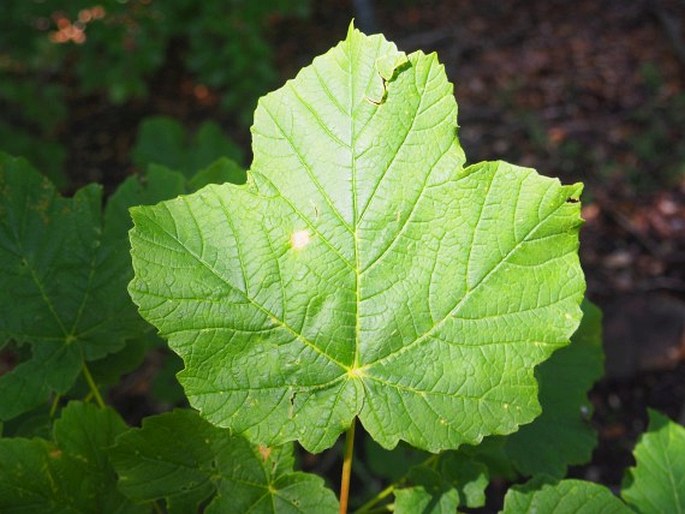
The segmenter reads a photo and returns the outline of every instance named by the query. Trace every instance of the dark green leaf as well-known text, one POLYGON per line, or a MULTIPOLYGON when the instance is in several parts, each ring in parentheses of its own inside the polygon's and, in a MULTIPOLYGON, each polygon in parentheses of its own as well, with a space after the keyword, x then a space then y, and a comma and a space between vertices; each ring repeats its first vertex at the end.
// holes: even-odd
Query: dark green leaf
POLYGON ((200 189, 210 183, 219 184, 226 182, 237 184, 244 184, 246 181, 246 171, 234 161, 227 158, 221 158, 211 164, 206 168, 199 171, 188 183, 188 187, 189 191, 195 191, 200 189))
POLYGON ((566 514, 631 514, 630 509, 608 489, 603 486, 589 482, 578 480, 564 480, 557 482, 540 478, 532 481, 523 486, 515 487, 509 490, 505 498, 502 514, 530 514, 543 513, 566 514))
POLYGON ((112 409, 100 409, 92 405, 72 402, 62 412, 61 418, 55 423, 52 441, 17 438, 0 439, 0 512, 10 514, 44 514, 48 513, 91 514, 140 514, 150 512, 149 507, 133 504, 120 493, 116 486, 116 476, 104 449, 113 444, 116 436, 126 430, 126 425, 112 409))
POLYGON ((589 422, 593 409, 586 395, 594 383, 603 373, 603 355, 601 341, 601 311, 587 300, 582 306, 584 314, 580 326, 571 339, 570 345, 555 352, 550 359, 541 364, 536 372, 540 385, 539 399, 543 412, 537 419, 506 438, 506 450, 518 470, 525 475, 546 474, 560 478, 564 476, 568 465, 582 464, 588 460, 596 443, 596 434, 589 422))
POLYGON ((649 410, 650 421, 649 430, 641 438, 634 451, 636 466, 627 470, 621 497, 640 514, 685 513, 685 428, 657 412, 649 410))
POLYGON ((402 442, 390 451, 382 447, 371 438, 368 437, 364 439, 364 461, 375 476, 389 479, 391 481, 396 481, 405 476, 411 468, 418 465, 427 459, 431 454, 418 450, 402 442))
POLYGON ((182 172, 185 177, 189 179, 197 172, 209 166, 221 157, 229 160, 242 161, 241 150, 226 136, 217 124, 210 122, 202 123, 193 139, 188 135, 180 122, 172 118, 161 116, 145 119, 141 124, 137 140, 132 152, 134 162, 140 169, 145 169, 151 164, 156 164, 164 166, 170 169, 182 172))
POLYGON ((110 452, 116 469, 120 476, 120 488, 127 496, 137 501, 165 499, 170 513, 182 514, 196 511, 201 503, 209 501, 205 513, 270 513, 303 512, 320 513, 337 512, 337 501, 332 492, 324 487, 322 478, 293 471, 292 446, 273 448, 251 446, 244 438, 230 435, 229 431, 212 426, 191 410, 176 410, 170 413, 145 419, 142 429, 132 429, 118 439, 117 444, 110 452))
POLYGON ((64 393, 72 386, 85 360, 97 360, 123 349, 126 340, 144 332, 148 327, 138 315, 126 291, 126 285, 133 273, 127 251, 127 233, 131 223, 127 210, 132 205, 158 201, 181 193, 168 180, 169 174, 149 178, 144 186, 134 177, 123 183, 111 198, 103 214, 101 188, 91 185, 78 191, 73 198, 64 198, 24 160, 0 154, 0 303, 4 311, 0 321, 0 345, 10 341, 31 345, 31 357, 0 377, 0 419, 10 419, 44 402, 51 391, 64 393))
POLYGON ((433 463, 413 468, 408 477, 409 487, 396 490, 395 512, 409 514, 420 512, 424 514, 438 514, 444 512, 455 512, 457 508, 461 506, 474 508, 481 507, 485 504, 485 488, 489 481, 488 471, 485 465, 471 459, 459 452, 447 452, 435 458, 433 463))

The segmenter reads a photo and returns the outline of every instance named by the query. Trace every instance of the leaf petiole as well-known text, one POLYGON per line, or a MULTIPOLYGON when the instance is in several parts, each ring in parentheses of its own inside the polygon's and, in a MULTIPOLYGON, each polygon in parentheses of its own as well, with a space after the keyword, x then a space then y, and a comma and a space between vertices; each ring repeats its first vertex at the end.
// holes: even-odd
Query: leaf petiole
POLYGON ((352 463, 353 458, 354 440, 356 422, 356 418, 354 418, 350 427, 346 433, 346 437, 344 453, 344 457, 342 471, 340 493, 340 514, 347 514, 352 463))
POLYGON ((55 394, 50 410, 49 415, 51 420, 53 418, 56 412, 62 397, 60 394, 55 394))
POLYGON ((354 514, 369 514, 375 511, 371 510, 380 502, 392 494, 397 486, 401 484, 405 480, 403 479, 391 484, 381 491, 362 506, 356 510, 354 514))
POLYGON ((107 406, 106 405, 97 386, 87 365, 84 359, 82 363, 82 371, 93 397, 94 397, 98 406, 103 409, 107 406))
MULTIPOLYGON (((382 490, 356 510, 355 510, 354 514, 372 514, 378 512, 391 512, 392 510, 389 505, 385 505, 376 509, 375 506, 392 494, 393 494, 396 489, 401 487, 407 480, 407 475, 405 475, 382 490)), ((419 465, 421 466, 431 466, 438 460, 439 455, 435 454, 430 456, 419 465)))

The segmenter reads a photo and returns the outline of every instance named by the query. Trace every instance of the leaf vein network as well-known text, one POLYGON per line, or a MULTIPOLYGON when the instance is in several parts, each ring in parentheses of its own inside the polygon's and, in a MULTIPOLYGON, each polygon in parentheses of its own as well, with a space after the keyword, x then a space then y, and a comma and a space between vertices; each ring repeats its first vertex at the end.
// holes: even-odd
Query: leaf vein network
POLYGON ((348 261, 323 233, 321 233, 315 225, 311 222, 310 218, 303 213, 287 196, 283 194, 277 186, 267 177, 260 172, 260 178, 269 183, 278 193, 278 197, 287 203, 300 218, 316 235, 324 244, 329 247, 350 270, 354 271, 355 269, 353 264, 348 261))
MULTIPOLYGON (((378 180, 377 180, 371 193, 359 216, 359 222, 362 221, 366 212, 381 184, 386 176, 388 171, 392 167, 405 144, 409 136, 412 132, 419 116, 422 112, 423 101, 425 96, 423 93, 419 93, 420 97, 410 123, 397 149, 393 154, 391 158, 378 180)), ((427 77, 424 77, 423 90, 424 94, 427 87, 427 77)), ((382 105, 377 107, 377 110, 383 107, 382 105)), ((440 120, 438 123, 442 122, 444 120, 440 120)))
POLYGON ((242 295, 244 299, 252 305, 258 310, 269 317, 295 338, 341 368, 347 371, 347 366, 341 363, 296 331, 285 322, 268 309, 247 294, 248 293, 228 281, 216 268, 196 254, 193 250, 184 245, 177 235, 172 234, 164 227, 157 223, 156 224, 159 230, 186 249, 187 253, 199 264, 227 286, 242 295))
POLYGON ((518 243, 511 248, 507 254, 503 256, 492 268, 486 272, 472 288, 468 289, 462 298, 458 300, 454 307, 447 312, 449 313, 413 341, 384 356, 377 360, 367 364, 365 368, 370 368, 377 364, 381 363, 408 351, 419 344, 427 340, 445 323, 447 319, 457 317, 459 311, 470 298, 477 289, 505 262, 526 242, 528 237, 533 233, 545 222, 559 210, 564 204, 562 203, 537 222, 518 243))
POLYGON ((311 166, 305 160, 302 154, 293 141, 288 135, 270 110, 264 104, 263 106, 264 110, 270 117, 282 135, 284 140, 287 141, 303 168, 318 191, 342 225, 348 232, 353 233, 353 231, 349 224, 347 223, 338 209, 336 208, 331 199, 313 172, 311 166))
POLYGON ((416 199, 412 204, 409 214, 405 218, 402 225, 393 238, 389 241, 387 245, 379 254, 376 258, 369 262, 369 263, 365 268, 361 270, 360 274, 365 274, 376 265, 380 263, 383 259, 399 240, 401 235, 403 235, 415 213, 419 204, 423 198, 424 194, 428 189, 426 185, 432 173, 435 168, 449 151, 449 148, 444 150, 440 157, 436 161, 424 177, 422 186, 416 199))

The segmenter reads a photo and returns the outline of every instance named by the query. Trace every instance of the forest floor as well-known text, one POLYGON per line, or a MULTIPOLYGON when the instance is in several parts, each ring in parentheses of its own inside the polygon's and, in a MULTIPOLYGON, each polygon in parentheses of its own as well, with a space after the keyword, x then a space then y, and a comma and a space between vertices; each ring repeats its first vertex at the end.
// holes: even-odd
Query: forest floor
MULTIPOLYGON (((685 4, 682 0, 594 1, 535 0, 427 1, 375 1, 374 19, 357 16, 357 27, 379 30, 405 50, 436 51, 454 85, 459 108, 460 138, 470 162, 499 159, 525 165, 566 182, 585 182, 581 255, 588 282, 588 297, 603 308, 607 375, 591 392, 600 443, 590 464, 572 470, 572 474, 618 487, 625 468, 632 464, 631 449, 646 426, 646 407, 658 409, 684 424, 685 418, 685 87, 685 4)), ((139 118, 150 113, 173 115, 191 125, 216 113, 212 97, 195 98, 190 78, 175 70, 172 60, 156 77, 151 101, 115 110, 92 99, 73 99, 68 134, 70 175, 76 184, 97 181, 113 186, 132 170, 129 155, 139 118)), ((282 79, 292 77, 297 70, 344 37, 352 10, 348 0, 322 0, 314 3, 312 18, 299 21, 273 19, 270 34, 282 79)), ((233 137, 249 151, 248 128, 223 120, 233 137)))

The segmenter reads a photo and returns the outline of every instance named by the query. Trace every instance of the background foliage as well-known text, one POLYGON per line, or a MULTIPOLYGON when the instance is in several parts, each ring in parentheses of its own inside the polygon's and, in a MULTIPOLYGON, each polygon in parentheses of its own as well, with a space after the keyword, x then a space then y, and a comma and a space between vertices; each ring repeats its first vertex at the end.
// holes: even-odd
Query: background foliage
POLYGON ((219 107, 240 117, 247 125, 257 99, 274 84, 277 75, 273 66, 270 46, 264 38, 270 19, 281 16, 307 16, 309 0, 272 0, 256 2, 244 0, 227 2, 180 0, 159 1, 145 0, 106 0, 95 4, 90 0, 48 1, 9 0, 3 3, 3 16, 0 28, 0 104, 7 113, 0 122, 0 149, 19 155, 26 155, 61 186, 66 184, 62 172, 66 155, 63 147, 55 137, 68 112, 68 103, 72 98, 90 95, 105 95, 108 101, 116 105, 155 94, 151 87, 152 78, 171 59, 177 59, 179 65, 196 80, 195 91, 201 96, 209 94, 209 89, 220 96, 219 107))
MULTIPOLYGON (((461 109, 462 135, 475 158, 503 156, 591 184, 586 194, 584 260, 592 297, 608 307, 610 377, 596 386, 591 396, 600 446, 591 465, 571 470, 577 476, 596 476, 618 488, 638 434, 646 428, 645 405, 655 405, 677 419, 685 394, 680 354, 653 345, 651 340, 668 341, 682 316, 683 269, 678 256, 683 246, 683 169, 682 76, 678 70, 677 42, 664 27, 679 16, 675 1, 663 0, 630 4, 581 2, 571 11, 556 3, 444 2, 375 2, 377 23, 405 49, 437 49, 456 85, 461 109), (647 334, 628 329, 619 353, 611 352, 617 326, 625 327, 631 319, 650 328, 647 334), (627 293, 640 299, 647 290, 646 304, 629 311, 613 298, 627 293), (642 320, 653 312, 658 323, 642 320)), ((210 182, 243 181, 248 138, 241 134, 252 109, 246 105, 272 86, 250 79, 252 66, 243 62, 242 75, 229 69, 235 42, 225 56, 215 49, 235 35, 221 33, 221 16, 240 26, 243 13, 251 21, 246 43, 258 38, 264 46, 255 77, 277 76, 274 54, 283 78, 290 76, 313 55, 338 39, 352 15, 349 2, 257 2, 250 13, 236 2, 220 7, 179 2, 99 2, 102 12, 87 2, 24 2, 4 1, 0 24, 0 148, 25 156, 63 191, 71 192, 94 180, 105 183, 102 192, 92 186, 80 193, 90 221, 99 219, 103 228, 109 206, 99 213, 94 204, 121 198, 122 213, 127 201, 155 203, 154 183, 166 183, 172 196, 210 182), (210 86, 211 62, 226 65, 220 72, 244 83, 245 103, 230 96, 230 84, 210 86), (203 29, 199 20, 217 30, 203 51, 217 55, 193 57, 203 43, 189 41, 203 29), (210 161, 222 152, 239 160, 240 165, 226 160, 210 167, 210 161), (174 116, 150 120, 148 135, 140 122, 150 113, 174 116), (140 175, 119 192, 112 194, 133 171, 140 175), (219 120, 219 124, 202 126, 207 119, 219 120), (189 18, 161 12, 168 8, 189 18), (228 130, 241 151, 225 137, 228 130), (149 164, 159 160, 171 169, 149 164)), ((103 360, 73 359, 88 364, 93 378, 130 424, 139 422, 141 416, 186 403, 173 374, 182 366, 149 331, 103 360)), ((4 423, 5 435, 40 436, 52 442, 51 428, 65 399, 56 394, 53 401, 4 423)), ((9 339, 0 355, 0 381, 22 364, 34 366, 49 354, 34 351, 38 343, 9 339)), ((399 475, 377 471, 393 457, 386 454, 374 463, 374 445, 368 444, 369 469, 356 462, 361 487, 369 497, 399 475)), ((38 384, 41 391, 73 385, 69 397, 94 399, 82 372, 71 382, 62 378, 38 384)), ((504 443, 485 442, 501 458, 487 457, 488 466, 500 476, 514 476, 504 443)), ((320 459, 304 458, 304 464, 326 474, 335 456, 320 459)), ((46 190, 51 189, 20 164, 5 162, 46 190)), ((76 202, 50 193, 40 198, 66 207, 76 202)), ((430 480, 421 487, 441 490, 450 486, 430 480)), ((96 244, 103 237, 90 234, 83 243, 96 244)), ((577 417, 572 427, 588 423, 577 417)), ((13 398, 19 406, 27 396, 13 398)), ((584 417, 592 414, 583 403, 584 417)))

